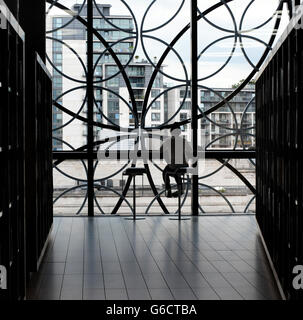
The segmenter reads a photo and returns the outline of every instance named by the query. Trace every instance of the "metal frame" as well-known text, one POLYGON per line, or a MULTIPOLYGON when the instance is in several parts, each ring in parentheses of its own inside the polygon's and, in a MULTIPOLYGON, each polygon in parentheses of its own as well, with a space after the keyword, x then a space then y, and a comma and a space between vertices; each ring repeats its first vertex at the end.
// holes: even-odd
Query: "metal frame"
MULTIPOLYGON (((88 216, 94 216, 94 201, 98 202, 94 193, 95 184, 94 173, 97 162, 94 166, 97 155, 95 148, 111 140, 93 141, 93 127, 107 128, 115 131, 124 130, 127 135, 133 129, 121 128, 114 123, 106 124, 93 121, 94 95, 94 89, 96 85, 110 91, 102 86, 102 82, 112 78, 121 72, 130 96, 131 104, 129 108, 135 117, 135 129, 141 127, 148 131, 153 129, 145 126, 145 116, 152 103, 148 105, 148 101, 154 80, 159 73, 177 81, 181 81, 181 85, 173 88, 184 86, 187 92, 191 89, 192 109, 192 118, 180 122, 174 121, 182 106, 176 112, 173 116, 158 127, 158 129, 166 129, 178 125, 191 124, 194 133, 197 129, 199 119, 204 118, 214 123, 207 117, 213 112, 225 105, 229 105, 229 101, 235 97, 253 78, 259 70, 269 53, 276 37, 276 33, 273 33, 268 42, 264 43, 259 39, 250 36, 243 32, 243 23, 246 14, 254 0, 247 7, 241 18, 240 27, 234 26, 235 30, 224 30, 231 35, 218 40, 231 39, 242 44, 241 50, 248 63, 252 66, 253 70, 239 87, 213 107, 204 112, 199 108, 198 103, 197 89, 201 87, 200 82, 206 78, 198 79, 198 61, 205 50, 198 54, 198 22, 203 20, 217 28, 221 28, 207 19, 208 14, 223 6, 227 9, 234 22, 235 18, 229 7, 229 3, 235 0, 223 0, 201 12, 197 5, 197 0, 190 0, 191 22, 182 29, 170 43, 166 42, 151 35, 151 32, 156 31, 173 20, 182 9, 184 5, 184 0, 180 2, 175 14, 162 25, 149 30, 144 30, 144 22, 149 12, 156 0, 152 1, 144 14, 142 23, 140 27, 140 39, 137 31, 139 29, 136 18, 125 0, 120 0, 129 11, 134 20, 136 30, 125 39, 136 39, 136 46, 140 40, 147 60, 155 68, 147 88, 143 104, 141 120, 139 119, 133 90, 126 73, 126 69, 130 61, 123 66, 111 47, 93 27, 93 8, 96 4, 95 0, 88 0, 81 5, 87 4, 87 15, 86 20, 77 13, 73 13, 71 21, 76 19, 87 28, 87 63, 86 80, 88 113, 86 118, 79 115, 83 105, 77 114, 69 110, 55 101, 53 105, 70 115, 74 118, 87 123, 88 130, 87 145, 75 149, 71 146, 72 151, 57 151, 53 153, 55 169, 63 161, 69 159, 87 160, 87 166, 83 163, 84 167, 87 172, 87 194, 85 200, 88 199, 88 216), (191 75, 189 79, 186 69, 184 68, 185 80, 175 78, 165 73, 161 68, 165 59, 172 51, 183 64, 182 60, 174 48, 175 45, 185 33, 191 30, 191 75), (97 83, 93 79, 95 65, 93 65, 93 35, 106 47, 103 53, 108 52, 114 60, 119 70, 116 74, 97 83), (243 45, 243 39, 252 39, 261 43, 265 46, 263 54, 259 61, 255 64, 250 60, 243 45), (152 39, 168 46, 156 64, 150 57, 144 45, 144 39, 152 39)), ((237 150, 236 144, 232 150, 224 151, 206 150, 205 157, 219 160, 222 165, 216 172, 226 167, 239 177, 251 192, 255 194, 255 190, 239 172, 229 164, 229 159, 241 158, 251 160, 255 158, 255 151, 245 149, 237 150)), ((193 176, 191 184, 192 214, 196 216, 199 212, 199 186, 204 185, 199 183, 203 177, 193 176)), ((157 190, 153 181, 150 171, 149 164, 145 164, 150 185, 155 197, 152 202, 156 200, 165 214, 169 214, 160 196, 162 192, 157 190)), ((231 132, 225 136, 232 135, 243 142, 243 136, 251 135, 248 131, 255 128, 242 129, 243 116, 239 127, 236 122, 236 128, 228 128, 231 132)), ((129 177, 117 203, 111 214, 116 214, 125 198, 131 183, 131 177, 129 177)), ((279 28, 281 17, 277 14, 282 8, 284 1, 280 1, 277 10, 269 20, 254 29, 260 28, 275 18, 274 30, 279 28)), ((193 133, 192 140, 194 153, 198 153, 197 134, 193 133)), ((57 1, 47 0, 47 2, 63 10, 70 11, 57 1)), ((233 54, 233 49, 230 56, 221 68, 209 77, 218 73, 228 64, 233 54)), ((246 210, 254 199, 254 196, 248 204, 246 210)), ((108 22, 118 30, 122 29, 108 22)), ((154 101, 164 93, 162 93, 153 99, 154 101)), ((103 19, 108 19, 99 12, 103 19)), ((122 153, 119 157, 128 156, 122 153)), ((135 161, 130 166, 136 166, 135 161)), ((245 111, 249 108, 250 101, 245 111)), ((210 46, 218 42, 214 41, 210 46)), ((220 127, 221 125, 213 123, 220 127)))
MULTIPOLYGON (((198 20, 197 15, 198 9, 197 0, 191 0, 191 119, 192 141, 193 155, 195 159, 198 155, 198 96, 198 37, 198 20)), ((198 179, 198 175, 192 175, 191 198, 191 207, 192 215, 197 216, 199 213, 199 196, 198 179)), ((194 165, 194 166, 198 172, 198 161, 194 165)))

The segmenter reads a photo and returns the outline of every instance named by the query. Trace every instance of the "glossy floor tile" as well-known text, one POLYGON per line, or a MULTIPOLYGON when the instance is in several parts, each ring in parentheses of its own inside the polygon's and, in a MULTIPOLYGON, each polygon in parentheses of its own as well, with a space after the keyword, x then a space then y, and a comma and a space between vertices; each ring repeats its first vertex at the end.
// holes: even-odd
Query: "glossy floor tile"
POLYGON ((28 294, 28 299, 65 300, 135 300, 139 299, 146 300, 208 300, 281 299, 272 275, 263 249, 254 216, 242 216, 202 216, 179 222, 170 220, 166 217, 149 217, 145 220, 135 221, 126 220, 122 217, 70 218, 55 218, 51 239, 39 272, 33 275, 28 294))

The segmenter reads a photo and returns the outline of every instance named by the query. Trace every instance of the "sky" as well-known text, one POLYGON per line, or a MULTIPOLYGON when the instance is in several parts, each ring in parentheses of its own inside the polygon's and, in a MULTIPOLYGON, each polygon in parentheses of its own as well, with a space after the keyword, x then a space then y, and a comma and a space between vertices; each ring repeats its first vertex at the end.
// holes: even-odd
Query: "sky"
MULTIPOLYGON (((198 51, 203 53, 200 58, 198 66, 200 85, 211 87, 228 87, 246 77, 251 72, 252 68, 241 51, 240 42, 236 45, 233 56, 225 68, 218 72, 215 76, 211 76, 224 65, 234 47, 233 30, 239 30, 241 17, 251 0, 233 0, 227 6, 223 6, 206 16, 209 22, 202 19, 198 24, 198 51), (205 50, 208 46, 216 40, 220 40, 205 50), (214 23, 217 27, 210 25, 214 23)), ((247 37, 257 38, 267 43, 272 33, 274 20, 257 30, 247 32, 268 20, 276 10, 279 0, 255 0, 247 11, 243 21, 242 28, 245 32, 241 34, 246 36, 243 40, 243 45, 246 49, 246 53, 252 64, 256 64, 264 52, 265 47, 263 43, 247 37)), ((156 0, 146 13, 147 9, 152 2, 151 0, 126 0, 127 6, 120 0, 96 0, 97 3, 112 4, 111 14, 118 15, 130 15, 129 7, 136 18, 139 31, 140 31, 144 14, 146 15, 142 29, 147 30, 160 26, 174 15, 182 4, 183 0, 156 0)), ((160 58, 166 48, 166 44, 173 40, 180 30, 190 22, 190 0, 184 0, 184 4, 176 17, 167 25, 152 32, 142 32, 145 36, 143 41, 144 47, 150 59, 154 62, 154 57, 160 58), (152 39, 146 36, 157 38, 152 39), (156 39, 161 39, 163 43, 156 39)), ((188 31, 174 46, 176 53, 172 52, 164 61, 166 75, 170 76, 164 80, 172 84, 181 84, 186 78, 190 77, 190 32, 188 31), (182 80, 178 82, 173 78, 182 80)), ((201 12, 218 2, 218 0, 198 0, 198 5, 201 12)), ((278 38, 284 30, 287 24, 287 13, 284 7, 281 26, 278 32, 278 38)), ((59 0, 59 2, 70 8, 76 3, 82 4, 84 0, 59 0)), ((146 59, 140 40, 136 54, 142 59, 146 59)), ((53 9, 49 14, 65 14, 61 10, 53 9)))

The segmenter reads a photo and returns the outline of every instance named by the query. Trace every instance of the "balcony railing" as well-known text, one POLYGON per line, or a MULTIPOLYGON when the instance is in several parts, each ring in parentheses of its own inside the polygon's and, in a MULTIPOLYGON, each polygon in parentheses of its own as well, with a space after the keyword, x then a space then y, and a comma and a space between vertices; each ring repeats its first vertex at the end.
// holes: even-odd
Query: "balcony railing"
POLYGON ((145 72, 143 71, 135 71, 127 70, 127 73, 129 77, 143 77, 145 76, 145 72))

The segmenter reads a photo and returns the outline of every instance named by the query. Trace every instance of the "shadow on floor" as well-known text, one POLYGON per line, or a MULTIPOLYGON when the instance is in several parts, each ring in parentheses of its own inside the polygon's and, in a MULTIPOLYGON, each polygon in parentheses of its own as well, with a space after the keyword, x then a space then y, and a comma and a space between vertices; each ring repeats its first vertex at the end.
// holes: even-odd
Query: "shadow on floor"
POLYGON ((28 293, 28 299, 43 300, 137 300, 186 300, 250 300, 281 299, 276 286, 259 237, 257 225, 253 216, 216 216, 204 217, 200 216, 183 222, 172 221, 165 217, 149 217, 145 220, 133 222, 120 217, 78 218, 55 218, 53 230, 48 248, 40 271, 33 276, 28 293))

